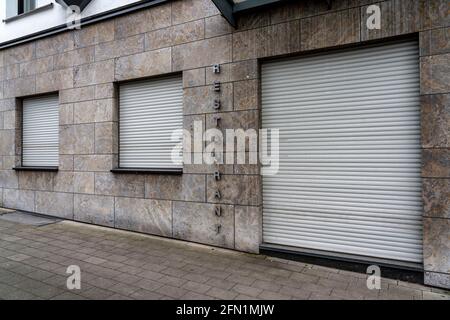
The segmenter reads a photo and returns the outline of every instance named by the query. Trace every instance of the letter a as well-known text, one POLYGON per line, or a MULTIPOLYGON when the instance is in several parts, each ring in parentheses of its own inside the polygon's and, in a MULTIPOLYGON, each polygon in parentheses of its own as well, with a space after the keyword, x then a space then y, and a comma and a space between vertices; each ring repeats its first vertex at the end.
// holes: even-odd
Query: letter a
POLYGON ((370 31, 375 29, 380 30, 381 28, 381 10, 379 6, 377 5, 370 5, 367 9, 367 14, 370 15, 367 20, 367 27, 370 31))
POLYGON ((81 288, 81 271, 79 266, 78 266, 73 265, 68 267, 66 273, 70 275, 67 280, 66 284, 68 289, 71 290, 80 290, 81 288))

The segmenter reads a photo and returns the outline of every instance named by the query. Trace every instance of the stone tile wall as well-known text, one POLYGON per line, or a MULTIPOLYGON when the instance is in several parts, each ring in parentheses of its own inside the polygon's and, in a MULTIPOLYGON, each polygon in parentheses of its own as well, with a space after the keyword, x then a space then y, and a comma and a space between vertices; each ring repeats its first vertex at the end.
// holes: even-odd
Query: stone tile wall
POLYGON ((257 165, 185 165, 183 176, 113 174, 109 171, 117 164, 118 153, 117 124, 118 119, 115 98, 115 82, 176 72, 183 74, 185 129, 195 120, 202 120, 207 128, 213 126, 213 99, 221 98, 221 129, 241 127, 259 129, 259 82, 258 59, 355 44, 409 34, 420 37, 424 197, 424 236, 426 283, 450 288, 449 158, 450 24, 448 0, 335 0, 330 11, 324 1, 294 1, 269 9, 240 16, 236 30, 224 20, 210 0, 178 0, 100 23, 0 51, 0 202, 3 206, 53 215, 85 222, 132 230, 257 253, 261 241, 262 219, 261 181, 257 165), (58 173, 38 172, 16 172, 11 169, 20 163, 20 142, 16 133, 20 128, 20 115, 16 98, 58 91, 60 100, 60 169, 58 173), (382 10, 382 31, 366 30, 367 6, 374 3, 379 4, 382 10), (213 81, 221 81, 222 89, 219 94, 213 91, 213 81), (221 64, 221 74, 212 73, 212 64, 221 64), (212 178, 215 171, 222 172, 222 180, 218 182, 212 178), (220 218, 213 213, 218 205, 223 210, 220 218), (216 190, 221 190, 222 198, 218 200, 214 197, 216 190))

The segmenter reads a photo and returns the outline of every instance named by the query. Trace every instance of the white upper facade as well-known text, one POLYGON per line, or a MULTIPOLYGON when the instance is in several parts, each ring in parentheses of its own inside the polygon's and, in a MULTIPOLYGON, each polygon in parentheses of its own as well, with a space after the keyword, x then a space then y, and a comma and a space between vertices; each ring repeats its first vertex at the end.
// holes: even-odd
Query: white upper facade
MULTIPOLYGON (((31 11, 23 16, 17 16, 17 3, 24 0, 0 0, 0 45, 4 44, 10 41, 63 25, 67 23, 67 9, 63 6, 58 4, 56 0, 35 0, 35 11, 31 11), (15 19, 6 19, 14 16, 18 17, 15 19), (54 6, 47 6, 52 3, 54 6)), ((107 11, 115 9, 134 3, 140 2, 143 0, 92 0, 82 12, 81 17, 83 18, 95 15, 107 11)), ((29 5, 27 2, 25 6, 29 5)))

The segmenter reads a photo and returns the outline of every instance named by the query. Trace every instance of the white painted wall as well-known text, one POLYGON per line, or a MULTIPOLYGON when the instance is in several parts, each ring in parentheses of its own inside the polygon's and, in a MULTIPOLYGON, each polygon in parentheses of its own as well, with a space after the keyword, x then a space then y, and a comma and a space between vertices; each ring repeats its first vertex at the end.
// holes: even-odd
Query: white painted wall
MULTIPOLYGON (((54 3, 54 8, 37 13, 6 23, 2 21, 6 18, 6 0, 0 0, 0 44, 8 41, 64 24, 66 23, 66 9, 53 0, 37 0, 37 7, 45 5, 50 3, 54 3)), ((82 17, 86 17, 123 6, 132 3, 138 2, 142 0, 92 0, 90 4, 83 10, 82 17)))

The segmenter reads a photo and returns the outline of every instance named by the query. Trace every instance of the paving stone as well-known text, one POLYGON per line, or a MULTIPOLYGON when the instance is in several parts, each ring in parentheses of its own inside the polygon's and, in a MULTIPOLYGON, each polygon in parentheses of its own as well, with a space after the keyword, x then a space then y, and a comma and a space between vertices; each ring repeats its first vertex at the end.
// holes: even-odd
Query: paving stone
POLYGON ((290 300, 292 297, 288 295, 282 294, 278 292, 274 292, 266 290, 264 290, 259 296, 259 298, 266 300, 290 300))
POLYGON ((15 254, 15 255, 7 257, 10 261, 11 260, 19 262, 28 259, 26 258, 30 258, 29 256, 22 254, 15 254))
POLYGON ((357 273, 292 262, 286 260, 215 251, 201 247, 127 233, 72 223, 57 223, 38 228, 34 226, 25 228, 19 223, 0 220, 0 299, 47 299, 60 300, 83 299, 109 299, 113 300, 136 299, 140 300, 173 299, 234 299, 239 300, 264 299, 309 299, 313 300, 374 299, 439 299, 450 300, 450 293, 446 291, 395 280, 383 279, 383 290, 369 291, 365 285, 365 275, 357 273), (69 264, 78 264, 82 271, 82 290, 68 291, 66 287, 67 276, 66 269, 69 264), (18 261, 10 260, 6 257, 16 257, 18 261))
POLYGON ((379 295, 379 290, 371 290, 373 291, 366 289, 367 290, 357 289, 349 289, 345 290, 339 289, 333 289, 331 293, 332 296, 344 299, 361 300, 373 300, 378 299, 379 295))
POLYGON ((56 288, 52 286, 46 284, 42 284, 41 286, 34 288, 29 289, 29 292, 38 297, 45 299, 50 299, 54 297, 63 293, 65 293, 63 289, 56 288))
POLYGON ((232 53, 231 36, 227 35, 224 36, 183 44, 173 47, 172 56, 172 65, 173 71, 209 66, 218 63, 226 63, 231 61, 232 57, 231 58, 232 53), (206 55, 202 53, 207 51, 210 53, 206 55))
POLYGON ((150 291, 154 291, 162 287, 164 285, 161 283, 157 282, 153 280, 147 279, 143 279, 141 280, 140 280, 136 283, 134 285, 140 288, 150 291))
POLYGON ((107 300, 120 300, 118 301, 127 300, 132 300, 132 298, 130 298, 130 297, 119 294, 114 294, 114 295, 106 299, 107 300))
POLYGON ((122 283, 118 283, 107 289, 109 290, 122 295, 128 296, 140 289, 139 288, 131 285, 127 285, 122 283))
POLYGON ((117 282, 116 280, 108 279, 100 277, 95 277, 86 281, 90 284, 99 288, 105 289, 109 289, 117 284, 117 282))
POLYGON ((188 280, 200 283, 204 283, 208 281, 210 278, 200 274, 190 273, 187 274, 183 277, 188 280))
MULTIPOLYGON (((115 203, 115 226, 119 228, 147 233, 157 235, 168 236, 172 236, 172 203, 171 201, 144 199, 122 198, 116 198, 115 203)), ((142 188, 144 185, 142 182, 142 188)))
POLYGON ((423 299, 426 300, 450 300, 450 296, 448 295, 439 293, 431 292, 424 291, 423 294, 423 299))
POLYGON ((263 289, 260 289, 253 286, 249 286, 238 284, 231 289, 243 295, 246 295, 252 297, 256 297, 260 294, 262 293, 263 289))
POLYGON ((130 295, 130 298, 138 300, 158 300, 162 298, 163 296, 160 294, 152 292, 145 290, 141 289, 135 292, 130 295))
POLYGON ((206 292, 211 289, 211 286, 204 284, 191 281, 185 283, 182 287, 187 290, 202 294, 206 292))
POLYGON ((315 292, 313 292, 308 299, 309 300, 345 300, 347 299, 340 298, 335 296, 327 295, 315 292))
POLYGON ((278 292, 281 288, 282 286, 274 282, 261 280, 256 280, 252 285, 252 286, 257 288, 274 292, 278 292))
POLYGON ((449 63, 450 59, 450 53, 438 55, 430 56, 421 58, 421 92, 424 94, 429 94, 448 93, 450 89, 449 63))
POLYGON ((180 299, 181 297, 187 293, 187 290, 180 288, 167 285, 164 286, 156 290, 159 293, 166 296, 176 299, 180 299))
POLYGON ((106 196, 84 195, 75 194, 74 199, 74 219, 78 221, 113 227, 114 225, 114 198, 106 196))
POLYGON ((214 300, 214 298, 210 296, 205 295, 196 293, 196 292, 189 291, 184 295, 181 298, 181 300, 214 300))
POLYGON ((6 270, 1 269, 3 270, 0 270, 0 283, 10 285, 14 285, 23 281, 26 280, 26 277, 6 270))
POLYGON ((85 298, 80 295, 78 295, 74 293, 69 292, 65 292, 52 298, 51 300, 86 300, 86 298, 85 298))
MULTIPOLYGON (((311 295, 311 291, 310 291, 306 288, 295 288, 287 286, 283 286, 279 291, 280 294, 285 294, 283 295, 291 296, 297 299, 301 299, 306 300, 311 295)), ((329 293, 332 291, 330 290, 325 290, 324 289, 325 293, 329 293)))
POLYGON ((104 300, 114 295, 115 293, 111 291, 93 287, 87 290, 80 292, 80 295, 88 299, 95 300, 104 300))
POLYGON ((31 43, 23 45, 17 46, 11 49, 6 51, 4 54, 4 64, 7 65, 23 62, 31 60, 36 57, 36 44, 34 43, 31 43))
POLYGON ((36 299, 36 296, 28 292, 14 288, 9 286, 3 285, 0 284, 0 299, 7 300, 32 300, 36 299))
POLYGON ((163 277, 163 275, 159 273, 147 270, 139 274, 139 276, 143 277, 147 279, 153 280, 157 280, 163 277))
POLYGON ((230 25, 222 15, 217 15, 215 16, 206 18, 205 21, 205 35, 207 38, 212 37, 224 35, 232 32, 233 29, 230 25))
POLYGON ((215 298, 226 300, 232 300, 239 294, 234 292, 214 287, 212 288, 205 293, 215 298))
POLYGON ((156 50, 123 57, 118 58, 116 62, 115 69, 116 80, 122 80, 146 77, 172 72, 172 66, 171 55, 172 51, 170 47, 156 50))
POLYGON ((42 270, 38 270, 27 274, 27 278, 28 277, 32 279, 41 281, 49 278, 55 276, 55 274, 54 273, 42 270))
POLYGON ((171 22, 171 3, 156 6, 150 10, 141 11, 126 15, 123 16, 115 20, 115 38, 119 39, 133 35, 144 33, 153 30, 164 28, 170 26, 171 22), (136 21, 140 21, 140 23, 136 23, 136 21))

